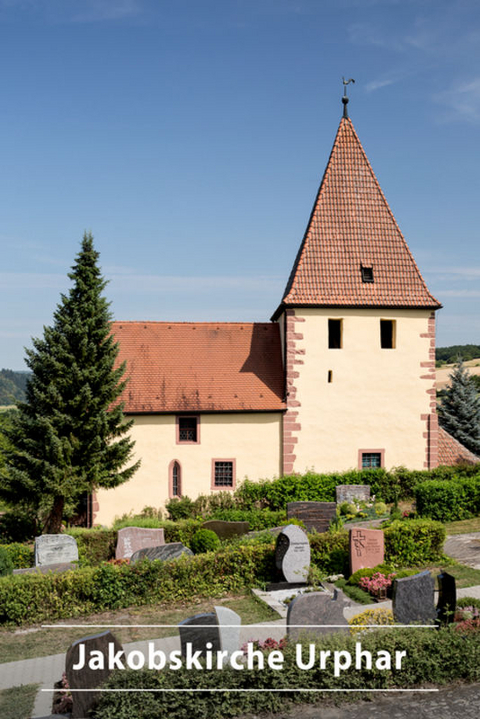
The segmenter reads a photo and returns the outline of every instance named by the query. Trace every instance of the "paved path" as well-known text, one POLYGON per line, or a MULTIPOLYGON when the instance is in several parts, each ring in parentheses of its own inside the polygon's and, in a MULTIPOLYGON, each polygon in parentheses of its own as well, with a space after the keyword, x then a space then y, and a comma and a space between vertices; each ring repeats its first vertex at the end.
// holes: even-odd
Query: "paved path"
POLYGON ((444 545, 444 552, 449 556, 475 569, 480 569, 480 533, 470 533, 468 534, 453 535, 448 537, 444 545))

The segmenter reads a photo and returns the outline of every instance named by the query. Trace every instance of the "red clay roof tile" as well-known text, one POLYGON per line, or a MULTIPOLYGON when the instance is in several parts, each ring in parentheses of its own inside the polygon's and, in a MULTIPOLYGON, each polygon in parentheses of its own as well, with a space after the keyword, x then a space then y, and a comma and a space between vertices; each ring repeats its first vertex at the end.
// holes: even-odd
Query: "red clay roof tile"
POLYGON ((460 464, 475 464, 480 463, 480 458, 471 452, 458 441, 441 427, 439 427, 438 444, 438 460, 440 465, 454 466, 460 464))
POLYGON ((283 411, 284 378, 279 330, 277 323, 231 323, 113 322, 112 331, 120 346, 119 361, 126 361, 129 381, 122 397, 126 413, 225 411, 283 411))
POLYGON ((429 292, 381 189, 350 119, 342 118, 329 160, 312 212, 306 232, 289 279, 283 300, 283 306, 333 306, 439 308, 440 304, 429 292), (362 266, 372 267, 374 282, 362 282, 362 266))

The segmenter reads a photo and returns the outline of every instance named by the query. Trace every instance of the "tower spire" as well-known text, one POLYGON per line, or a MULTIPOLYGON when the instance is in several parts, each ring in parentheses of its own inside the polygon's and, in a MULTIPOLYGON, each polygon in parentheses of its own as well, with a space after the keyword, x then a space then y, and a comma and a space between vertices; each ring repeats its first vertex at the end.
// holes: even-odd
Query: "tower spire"
POLYGON ((342 79, 344 87, 344 94, 342 98, 343 108, 343 116, 344 118, 348 118, 348 111, 347 107, 349 100, 348 96, 347 95, 347 85, 351 83, 355 84, 355 80, 352 78, 346 81, 344 76, 342 79))

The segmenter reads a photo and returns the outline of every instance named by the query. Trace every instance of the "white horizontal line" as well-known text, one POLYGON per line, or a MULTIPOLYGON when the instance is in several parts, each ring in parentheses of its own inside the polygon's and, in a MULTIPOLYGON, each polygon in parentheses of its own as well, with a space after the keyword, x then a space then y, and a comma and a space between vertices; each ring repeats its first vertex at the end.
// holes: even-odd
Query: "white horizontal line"
MULTIPOLYGON (((311 693, 330 692, 421 692, 426 693, 439 692, 439 688, 427 689, 396 688, 384 689, 377 688, 371 689, 331 689, 327 688, 321 689, 304 688, 278 689, 268 689, 264 688, 258 689, 249 689, 241 688, 235 689, 223 688, 197 688, 185 689, 181 688, 167 689, 148 689, 140 688, 136 689, 123 688, 119 689, 109 688, 101 688, 85 689, 69 689, 70 692, 124 692, 128 693, 139 692, 160 692, 165 693, 194 692, 262 692, 273 693, 278 692, 282 693, 287 692, 307 692, 311 693)), ((41 689, 42 692, 54 692, 59 691, 58 689, 41 689)))
MULTIPOLYGON (((438 625, 430 624, 425 625, 415 624, 394 624, 390 625, 368 624, 362 624, 348 625, 342 624, 338 625, 314 624, 304 625, 290 624, 288 628, 368 628, 425 628, 436 629, 438 625)), ((145 628, 173 628, 177 629, 180 625, 158 624, 137 625, 127 624, 77 624, 73 625, 58 624, 54 625, 41 625, 41 628, 145 628)), ((276 624, 269 625, 261 624, 238 625, 216 624, 194 624, 184 625, 188 628, 207 628, 212 629, 212 627, 233 628, 239 628, 246 629, 250 627, 277 628, 282 628, 282 625, 276 624)))

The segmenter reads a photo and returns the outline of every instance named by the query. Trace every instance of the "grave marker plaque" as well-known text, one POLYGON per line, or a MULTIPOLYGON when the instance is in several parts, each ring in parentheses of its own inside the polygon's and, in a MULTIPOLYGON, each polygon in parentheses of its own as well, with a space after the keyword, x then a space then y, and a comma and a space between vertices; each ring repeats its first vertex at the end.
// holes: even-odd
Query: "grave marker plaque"
POLYGON ((393 580, 393 611, 395 622, 402 624, 410 624, 414 623, 425 624, 433 623, 436 617, 436 611, 434 603, 434 581, 433 577, 429 571, 427 570, 411 576, 393 580))
POLYGON ((437 618, 443 623, 452 623, 454 620, 454 615, 456 607, 456 582, 455 577, 444 571, 437 576, 439 590, 439 594, 437 606, 437 618))
POLYGON ((214 652, 221 650, 220 639, 220 633, 218 625, 217 614, 213 613, 201 613, 188 618, 178 625, 179 629, 182 656, 186 656, 187 644, 191 644, 192 652, 201 651, 201 656, 205 656, 206 651, 206 644, 210 642, 213 646, 209 649, 214 652))
POLYGON ((287 518, 290 519, 294 518, 302 521, 309 532, 314 528, 317 532, 322 533, 328 529, 330 522, 336 515, 336 502, 318 502, 302 501, 300 502, 291 502, 287 504, 287 518))
POLYGON ((315 592, 298 595, 289 605, 287 615, 287 634, 290 640, 294 642, 303 634, 319 636, 336 632, 349 632, 348 622, 344 616, 344 608, 350 606, 350 602, 346 602, 343 594, 335 591, 333 597, 328 592, 315 592), (327 625, 342 625, 336 627, 327 625))
POLYGON ((280 532, 277 538, 275 554, 275 559, 276 567, 282 571, 286 581, 290 583, 306 583, 310 565, 310 547, 308 538, 303 530, 299 527, 295 525, 289 525, 280 532))
POLYGON ((63 534, 45 534, 35 538, 35 567, 62 564, 78 561, 78 549, 76 541, 72 536, 63 534))
POLYGON ((352 574, 359 569, 366 568, 372 568, 384 562, 384 534, 382 530, 377 530, 355 527, 350 529, 349 540, 350 570, 352 574))
POLYGON ((361 501, 370 502, 370 485, 336 485, 336 501, 338 505, 344 502, 352 503, 353 502, 361 501))
POLYGON ((154 528, 126 527, 118 531, 117 543, 115 559, 130 559, 134 553, 143 548, 160 546, 165 544, 164 535, 164 529, 154 528))
POLYGON ((165 561, 175 559, 183 555, 189 556, 193 556, 193 552, 189 548, 184 546, 181 542, 176 542, 162 545, 157 547, 148 547, 140 549, 133 554, 130 559, 130 563, 133 564, 138 561, 145 558, 149 559, 150 561, 157 560, 165 561))

